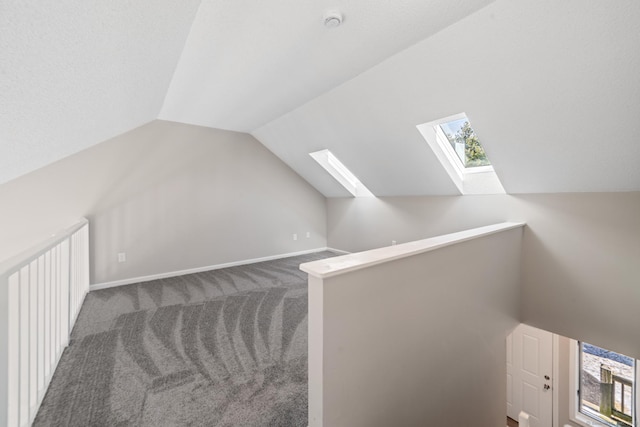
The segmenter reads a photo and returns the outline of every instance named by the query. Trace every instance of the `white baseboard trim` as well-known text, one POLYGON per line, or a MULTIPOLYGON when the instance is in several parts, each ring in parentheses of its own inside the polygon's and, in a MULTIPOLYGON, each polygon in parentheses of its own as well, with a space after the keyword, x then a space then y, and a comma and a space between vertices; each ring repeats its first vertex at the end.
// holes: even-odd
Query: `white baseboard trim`
POLYGON ((351 252, 346 251, 333 248, 327 247, 325 250, 333 252, 337 254, 343 255, 344 254, 350 254, 351 252))
POLYGON ((340 254, 346 254, 346 252, 326 247, 277 255, 238 261, 214 265, 182 270, 137 277, 95 284, 90 285, 90 291, 92 291, 114 287, 138 283, 190 274, 219 269, 249 264, 273 260, 295 256, 308 254, 325 251, 329 251, 340 254))

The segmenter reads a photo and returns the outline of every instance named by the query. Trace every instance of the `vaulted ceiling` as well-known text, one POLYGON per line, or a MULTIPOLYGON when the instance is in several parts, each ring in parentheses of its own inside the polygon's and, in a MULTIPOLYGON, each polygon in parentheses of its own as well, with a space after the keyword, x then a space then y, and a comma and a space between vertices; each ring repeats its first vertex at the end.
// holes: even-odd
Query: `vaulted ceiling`
POLYGON ((200 1, 112 0, 28 1, 0 0, 0 183, 4 182, 115 136, 133 129, 157 118, 200 1))
POLYGON ((74 0, 35 5, 25 2, 0 2, 0 184, 157 118, 199 125, 249 132, 326 196, 349 195, 307 153, 329 147, 376 196, 457 194, 457 189, 417 130, 416 125, 462 112, 468 115, 508 193, 640 191, 640 72, 640 2, 629 0, 615 2, 534 0, 514 2, 507 0, 407 0, 400 2, 377 0, 299 1, 211 0, 108 2, 74 0), (323 12, 338 8, 344 15, 343 26, 329 30, 322 25, 323 12))

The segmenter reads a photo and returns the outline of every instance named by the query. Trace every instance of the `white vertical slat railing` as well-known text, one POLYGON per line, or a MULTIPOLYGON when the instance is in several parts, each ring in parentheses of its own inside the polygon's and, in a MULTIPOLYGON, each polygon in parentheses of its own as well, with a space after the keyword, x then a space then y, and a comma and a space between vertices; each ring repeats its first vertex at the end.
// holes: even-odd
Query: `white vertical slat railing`
POLYGON ((0 426, 15 427, 29 426, 33 422, 62 353, 68 343, 71 331, 89 288, 89 229, 88 220, 84 219, 71 227, 53 236, 36 247, 0 265, 0 426))

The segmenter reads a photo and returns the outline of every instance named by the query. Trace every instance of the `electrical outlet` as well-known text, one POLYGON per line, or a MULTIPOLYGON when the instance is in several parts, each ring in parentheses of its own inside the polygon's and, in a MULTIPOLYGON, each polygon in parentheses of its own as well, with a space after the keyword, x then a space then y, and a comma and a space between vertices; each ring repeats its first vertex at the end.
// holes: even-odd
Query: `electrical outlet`
POLYGON ((310 238, 310 232, 308 232, 310 231, 306 232, 306 238, 310 238))
POLYGON ((293 234, 293 239, 295 242, 298 238, 297 234, 293 234))
POLYGON ((396 245, 396 241, 394 240, 392 240, 391 243, 391 245, 396 245))
POLYGON ((124 252, 122 252, 117 254, 118 262, 121 263, 126 262, 126 253, 124 252))

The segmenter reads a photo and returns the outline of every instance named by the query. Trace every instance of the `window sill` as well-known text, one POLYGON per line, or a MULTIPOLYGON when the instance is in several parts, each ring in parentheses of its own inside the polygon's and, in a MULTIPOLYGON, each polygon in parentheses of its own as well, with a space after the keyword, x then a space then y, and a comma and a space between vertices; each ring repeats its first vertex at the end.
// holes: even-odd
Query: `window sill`
POLYGON ((580 413, 577 413, 570 417, 571 421, 583 427, 614 427, 609 424, 601 422, 589 417, 584 415, 580 413))

